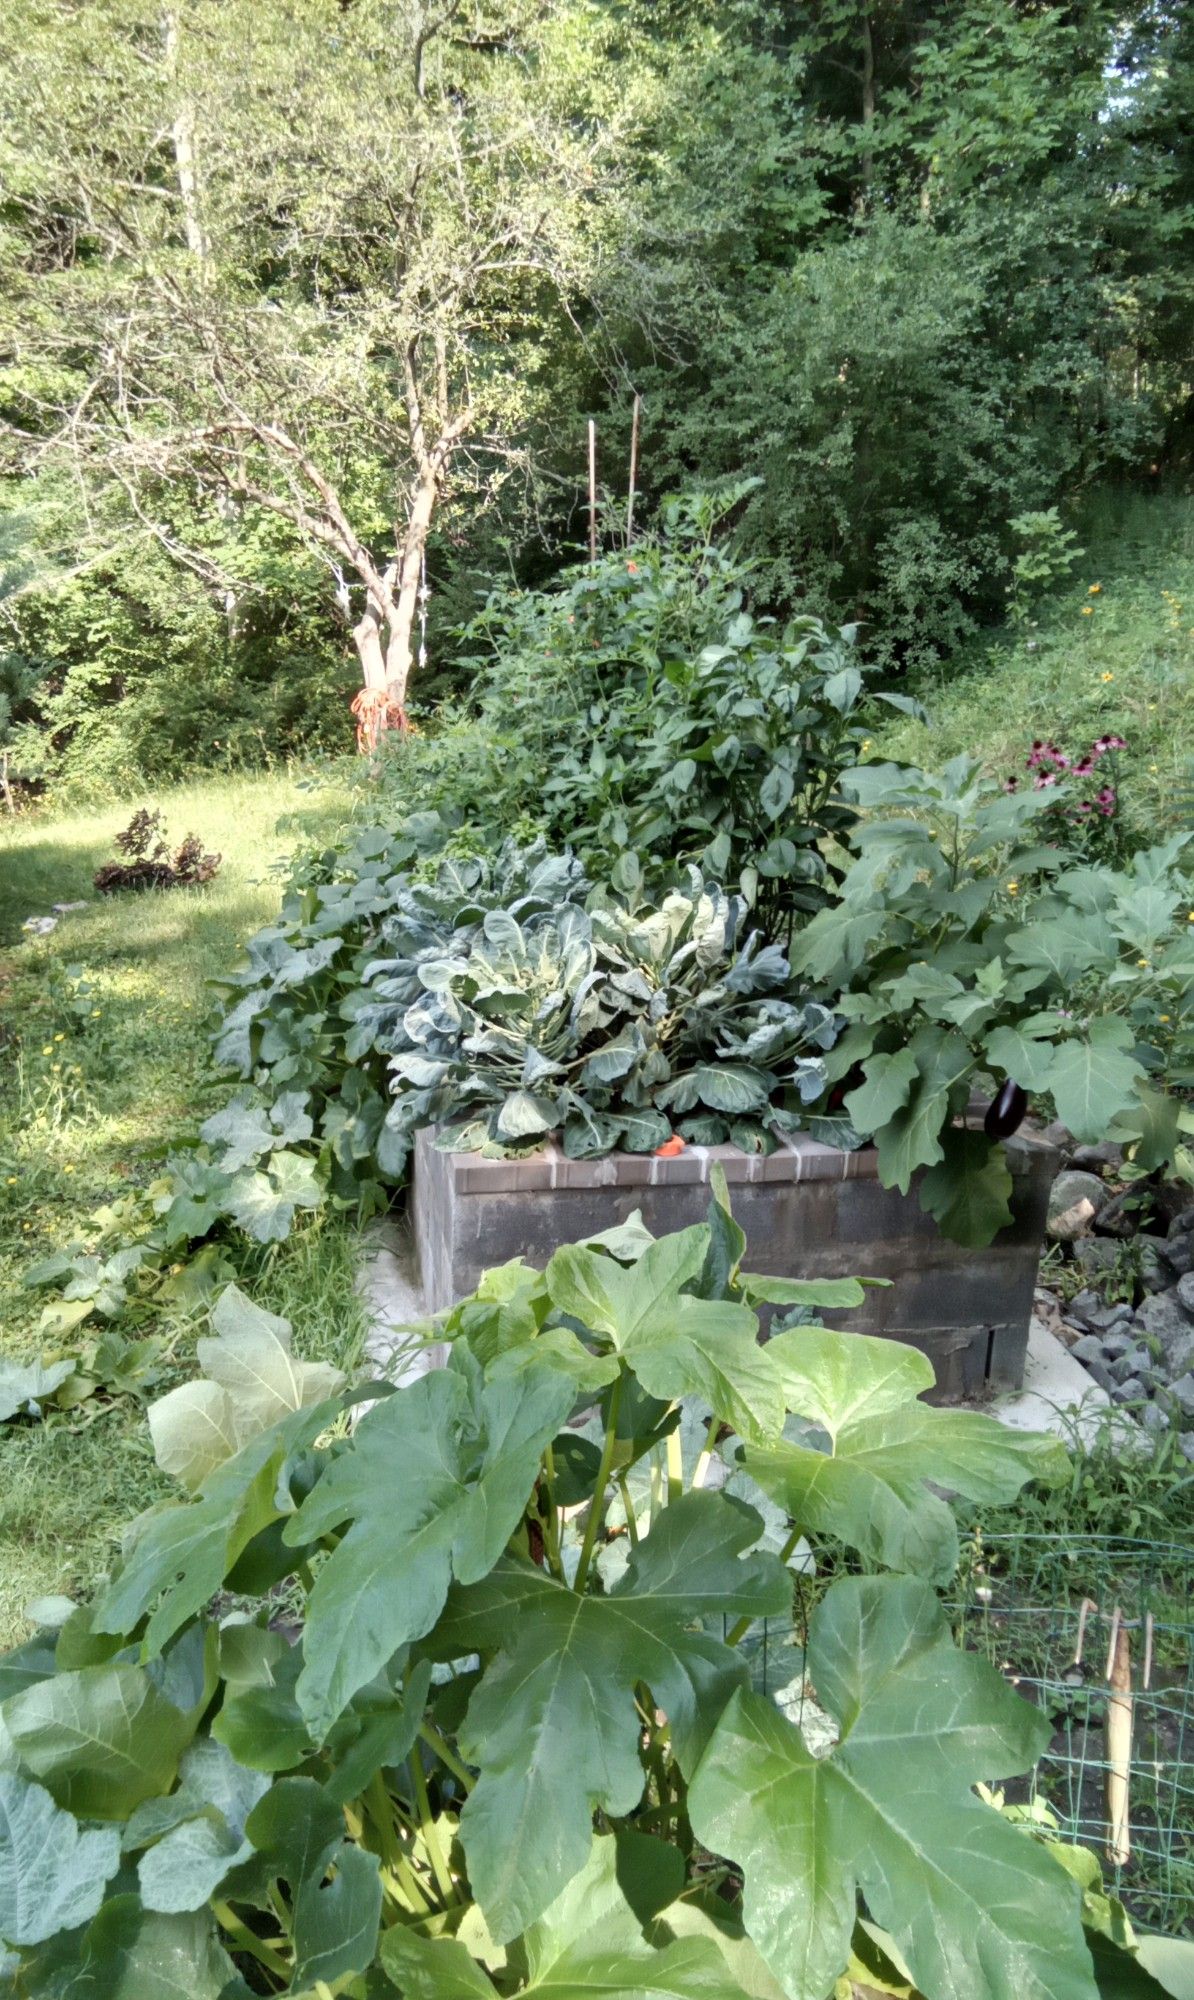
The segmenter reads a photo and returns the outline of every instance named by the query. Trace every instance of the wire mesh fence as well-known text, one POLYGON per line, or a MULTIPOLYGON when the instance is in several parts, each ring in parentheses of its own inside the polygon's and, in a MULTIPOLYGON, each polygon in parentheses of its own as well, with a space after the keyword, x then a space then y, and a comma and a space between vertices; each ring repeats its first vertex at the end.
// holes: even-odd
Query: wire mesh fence
POLYGON ((1042 1800, 1055 1816, 1061 1835, 1096 1851, 1107 1879, 1141 1928, 1194 1936, 1194 1606, 1191 1601, 1194 1548, 1108 1537, 976 1533, 967 1544, 951 1607, 959 1643, 986 1654, 1010 1682, 1046 1713, 1054 1730, 1049 1747, 1028 1777, 1004 1787, 1009 1800, 1042 1800))

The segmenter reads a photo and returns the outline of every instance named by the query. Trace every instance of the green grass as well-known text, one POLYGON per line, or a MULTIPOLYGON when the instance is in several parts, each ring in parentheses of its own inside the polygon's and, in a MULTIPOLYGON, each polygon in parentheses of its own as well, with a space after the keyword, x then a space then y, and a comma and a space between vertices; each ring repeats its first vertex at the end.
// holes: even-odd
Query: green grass
MULTIPOLYGON (((29 1262, 64 1243, 96 1207, 153 1176, 162 1150, 187 1134, 230 1090, 208 1063, 209 980, 233 963, 246 936, 277 910, 280 866, 297 844, 326 837, 346 815, 346 793, 332 785, 305 790, 283 773, 197 782, 99 811, 36 812, 0 821, 0 1279, 3 1283, 0 1354, 71 1351, 37 1336, 42 1297, 22 1285, 29 1262), (176 840, 192 830, 225 858, 217 878, 204 888, 96 897, 91 874, 113 851, 113 836, 141 803, 161 806, 176 840), (44 941, 22 933, 24 919, 87 897, 44 941), (69 968, 79 968, 92 988, 82 1020, 69 1008, 69 968)), ((23 1606, 37 1594, 85 1589, 109 1562, 124 1524, 168 1489, 153 1464, 141 1403, 124 1397, 49 1418, 0 1426, 0 1647, 24 1635, 23 1606)), ((354 1292, 355 1236, 349 1223, 325 1215, 311 1220, 285 1244, 241 1256, 241 1278, 260 1302, 292 1319, 298 1350, 351 1365, 364 1333, 364 1314, 354 1292)), ((151 1394, 190 1370, 196 1324, 167 1314, 151 1329, 174 1337, 174 1365, 151 1394)))
POLYGON ((1130 747, 1121 760, 1122 809, 1133 840, 1158 838, 1179 824, 1194 824, 1194 500, 1109 496, 1079 529, 1087 552, 1064 587, 1044 601, 1025 628, 1007 626, 971 646, 915 688, 929 710, 930 724, 900 722, 875 735, 874 754, 936 767, 961 751, 977 755, 995 775, 1027 781, 1023 763, 1033 738, 1053 739, 1067 749, 1082 748, 1101 733, 1122 733, 1130 747))

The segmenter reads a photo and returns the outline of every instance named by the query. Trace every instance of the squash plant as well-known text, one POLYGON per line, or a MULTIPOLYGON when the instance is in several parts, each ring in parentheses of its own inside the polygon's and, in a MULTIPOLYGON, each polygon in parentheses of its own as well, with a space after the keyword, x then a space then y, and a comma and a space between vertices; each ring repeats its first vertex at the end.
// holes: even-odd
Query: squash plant
POLYGON ((1081 1143, 1120 1137, 1149 1170, 1177 1160, 1190 1119, 1182 1104, 1194 1070, 1194 898, 1181 866, 1188 833, 1135 855, 1127 870, 1079 863, 1064 848, 1033 841, 1034 823, 1055 804, 1056 792, 1005 793, 962 756, 938 775, 887 764, 859 767, 847 787, 867 816, 849 836, 858 856, 843 880, 838 903, 815 916, 795 941, 791 962, 850 1024, 825 1062, 839 1099, 844 1138, 874 1141, 883 1183, 906 1192, 918 1172, 921 1203, 956 1240, 981 1245, 1010 1221, 1011 1180, 1000 1145, 964 1122, 973 1087, 1013 1083, 1057 1115, 1081 1143))
POLYGON ((985 1661, 955 1649, 932 1586, 952 1569, 958 1545, 943 1486, 995 1505, 1065 1466, 1057 1444, 919 1401, 931 1371, 915 1350, 804 1324, 759 1345, 755 1307, 856 1303, 858 1287, 752 1278, 741 1270, 743 1236, 718 1202, 707 1224, 653 1241, 637 1222, 555 1254, 545 1272, 504 1266, 434 1331, 450 1343, 449 1364, 416 1380, 348 1392, 328 1370, 295 1361, 286 1324, 229 1292, 199 1353, 204 1376, 153 1407, 155 1444, 190 1496, 144 1517, 98 1598, 0 1661, 0 1977, 13 2000, 245 2000, 252 1994, 490 2000, 495 1996, 668 1995, 673 2000, 821 2000, 830 1993, 919 1990, 929 2000, 1092 2000, 1097 1990, 1077 1881, 971 1788, 1030 1766, 1050 1727, 985 1661), (802 1534, 852 1553, 805 1623, 794 1621, 793 1561, 802 1534), (759 1672, 761 1623, 790 1648, 788 1685, 772 1699, 759 1672))

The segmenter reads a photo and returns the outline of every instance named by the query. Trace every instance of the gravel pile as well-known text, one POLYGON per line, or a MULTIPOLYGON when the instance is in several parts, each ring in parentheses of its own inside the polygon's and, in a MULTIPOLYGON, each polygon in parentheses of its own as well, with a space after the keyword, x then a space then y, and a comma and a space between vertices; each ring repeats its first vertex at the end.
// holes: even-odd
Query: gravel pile
MULTIPOLYGON (((1042 1278, 1056 1309, 1053 1322, 1075 1355, 1115 1403, 1130 1408, 1154 1435, 1174 1429, 1183 1455, 1194 1463, 1194 1210, 1188 1189, 1118 1182, 1119 1148, 1109 1145, 1071 1150, 1069 1163, 1056 1178, 1050 1200, 1048 1234, 1065 1256, 1060 1285, 1053 1270, 1042 1278)), ((1066 1138, 1054 1126, 1048 1136, 1066 1138)))

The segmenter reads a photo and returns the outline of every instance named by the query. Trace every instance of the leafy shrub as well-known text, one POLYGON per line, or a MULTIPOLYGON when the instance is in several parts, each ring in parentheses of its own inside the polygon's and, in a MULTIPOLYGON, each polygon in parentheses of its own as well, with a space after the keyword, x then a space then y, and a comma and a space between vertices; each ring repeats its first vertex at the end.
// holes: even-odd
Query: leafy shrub
MULTIPOLYGON (((866 672, 855 655, 853 627, 832 631, 810 616, 779 625, 744 608, 752 567, 712 540, 719 504, 699 495, 667 506, 660 534, 567 577, 553 590, 495 594, 464 638, 482 649, 474 657, 475 709, 455 713, 431 734, 392 745, 384 771, 403 809, 437 810, 462 844, 484 852, 504 835, 542 833, 550 846, 574 848, 595 881, 629 869, 655 882, 688 864, 743 895, 769 939, 783 942, 801 916, 825 902, 832 874, 821 844, 853 820, 839 787, 868 732, 861 716, 866 672)), ((899 695, 876 698, 919 714, 918 705, 899 695)))
POLYGON ((127 860, 103 864, 94 877, 94 885, 103 894, 122 889, 163 888, 206 883, 216 875, 223 856, 204 851, 196 835, 188 835, 176 851, 171 851, 162 813, 142 808, 135 814, 127 827, 115 836, 115 844, 127 860))
POLYGON ((932 1586, 957 1564, 957 1533, 941 1485, 997 1505, 1066 1469, 1058 1444, 918 1400, 932 1369, 913 1349, 809 1326, 758 1345, 755 1301, 844 1304, 851 1287, 753 1279, 740 1270, 743 1235, 715 1202, 709 1223, 654 1242, 639 1224, 557 1252, 544 1273, 506 1265, 446 1320, 451 1362, 408 1386, 371 1385, 372 1406, 350 1430, 334 1374, 295 1368, 287 1325, 230 1292, 200 1353, 205 1380, 153 1407, 155 1444, 193 1496, 147 1516, 102 1595, 0 1662, 6 1752, 0 1791, 9 1839, 0 1906, 14 1992, 151 1990, 163 1964, 182 1964, 194 2000, 266 1990, 485 1995, 582 1988, 701 1996, 783 1990, 791 2000, 820 2000, 841 1973, 871 1984, 885 1944, 855 1924, 858 1892, 929 2000, 1095 2000, 1079 1890, 1038 1839, 973 1794, 972 1784, 1027 1769, 1051 1726, 983 1661, 955 1650, 932 1586), (802 1532, 850 1550, 863 1571, 822 1588, 808 1624, 794 1618, 793 1558, 802 1532), (790 1636, 795 1680, 769 1699, 765 1619, 772 1661, 790 1636), (277 1621, 277 1585, 286 1577, 295 1622, 277 1621), (723 1492, 702 1483, 715 1457, 730 1477, 723 1492), (212 1610, 222 1587, 240 1608, 212 1610))
MULTIPOLYGON (((386 1124, 409 1145, 418 1126, 460 1118, 450 1137, 457 1147, 508 1150, 535 1146, 556 1129, 569 1156, 655 1150, 672 1136, 673 1120, 683 1137, 706 1145, 730 1139, 747 1151, 771 1150, 775 1131, 798 1128, 801 1106, 822 1096, 826 1073, 814 1051, 831 1047, 836 1025, 829 1009, 792 1000, 788 963, 778 948, 744 932, 744 905, 691 873, 687 887, 635 910, 615 902, 589 909, 545 895, 543 877, 566 866, 556 861, 536 870, 540 891, 438 936, 418 926, 428 895, 416 886, 407 892, 406 907, 382 923, 382 939, 398 956, 378 958, 364 976, 392 1025, 376 1030, 376 1046, 389 1054, 395 1101, 386 1124)), ((377 1006, 364 1005, 357 1021, 377 1018, 377 1006)))
POLYGON ((998 1147, 962 1123, 972 1087, 984 1078, 1013 1082, 1049 1105, 1079 1141, 1096 1142, 1111 1133, 1135 1148, 1137 1162, 1152 1170, 1182 1157, 1181 1137, 1194 1123, 1180 1096, 1194 1070, 1190 1024, 1194 989, 1194 937, 1190 884, 1179 868, 1188 833, 1136 855, 1127 871, 1078 863, 1057 845, 1023 845, 1053 797, 1049 792, 1006 793, 959 757, 939 777, 891 765, 862 766, 849 785, 868 816, 850 835, 859 856, 844 880, 839 903, 814 917, 795 942, 793 969, 813 980, 850 1024, 826 1061, 831 1079, 850 1082, 843 1108, 856 1134, 875 1141, 883 1183, 906 1189, 922 1167, 921 1201, 951 1236, 982 1243, 1009 1220, 1010 1176, 998 1147))

